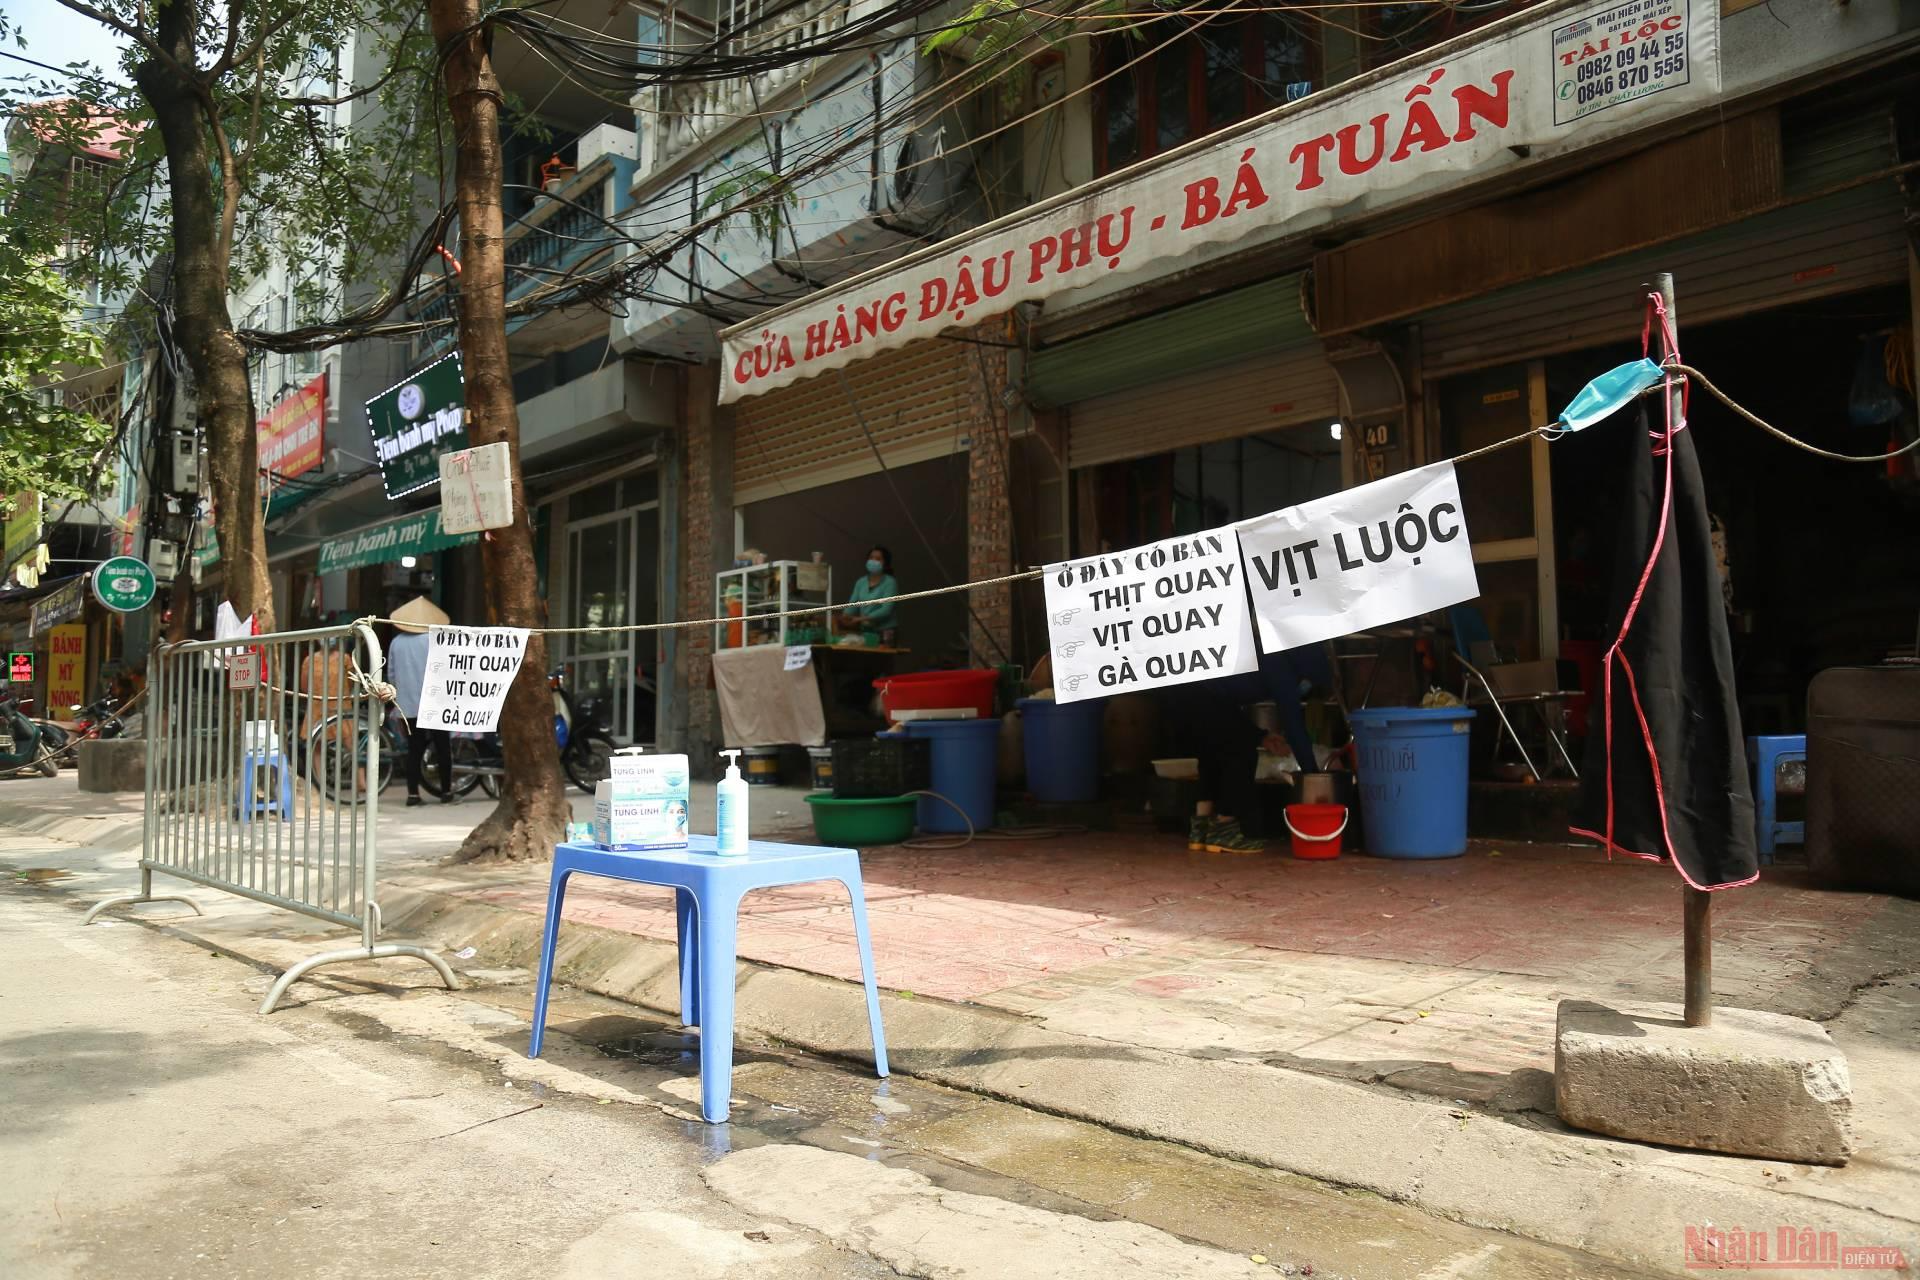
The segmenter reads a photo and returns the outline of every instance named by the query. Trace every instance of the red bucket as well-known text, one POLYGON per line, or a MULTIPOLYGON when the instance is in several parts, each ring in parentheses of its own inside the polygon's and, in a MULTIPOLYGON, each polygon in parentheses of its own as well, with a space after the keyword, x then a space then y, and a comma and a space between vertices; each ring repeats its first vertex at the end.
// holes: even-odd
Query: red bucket
POLYGON ((1329 859, 1338 857, 1341 851, 1341 836, 1347 825, 1349 816, 1347 806, 1335 804, 1296 804, 1286 806, 1284 817, 1292 838, 1292 856, 1302 859, 1329 859))

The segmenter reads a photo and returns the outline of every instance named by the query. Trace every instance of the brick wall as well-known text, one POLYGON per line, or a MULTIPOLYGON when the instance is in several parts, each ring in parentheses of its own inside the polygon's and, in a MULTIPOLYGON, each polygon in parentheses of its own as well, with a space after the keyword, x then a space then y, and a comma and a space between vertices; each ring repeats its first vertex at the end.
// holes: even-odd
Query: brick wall
MULTIPOLYGON (((971 375, 967 380, 970 412, 970 430, 967 579, 972 582, 1012 573, 1012 519, 1010 507, 1010 454, 1006 403, 1001 396, 1008 383, 1007 347, 983 345, 972 348, 971 375)), ((1004 585, 969 592, 972 615, 969 633, 975 665, 990 665, 1010 660, 1013 651, 1012 586, 1004 585)), ((992 321, 977 328, 972 335, 986 342, 1009 342, 1012 328, 1004 321, 992 321)))
MULTIPOLYGON (((712 609, 714 572, 732 562, 732 488, 733 448, 731 412, 715 405, 717 366, 700 366, 687 369, 681 403, 685 437, 679 456, 682 502, 682 617, 707 617, 712 609)), ((695 776, 713 775, 719 740, 718 707, 711 680, 712 629, 701 627, 682 630, 676 656, 676 671, 685 709, 684 742, 695 776)))

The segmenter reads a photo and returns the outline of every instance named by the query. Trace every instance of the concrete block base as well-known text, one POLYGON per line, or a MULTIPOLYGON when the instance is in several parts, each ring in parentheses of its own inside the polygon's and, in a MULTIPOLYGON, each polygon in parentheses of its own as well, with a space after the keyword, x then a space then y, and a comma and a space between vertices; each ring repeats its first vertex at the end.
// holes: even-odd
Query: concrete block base
POLYGON ((1844 1165, 1853 1151, 1851 1085, 1846 1060, 1822 1026, 1803 1019, 1743 1009, 1715 1008, 1710 1027, 1686 1028, 1679 1005, 1645 1005, 1617 1009, 1586 1001, 1562 1001, 1557 1016, 1555 1091, 1560 1119, 1574 1127, 1636 1141, 1815 1164, 1844 1165))
POLYGON ((92 739, 81 742, 76 749, 79 791, 93 793, 138 792, 144 791, 147 741, 140 738, 92 739))

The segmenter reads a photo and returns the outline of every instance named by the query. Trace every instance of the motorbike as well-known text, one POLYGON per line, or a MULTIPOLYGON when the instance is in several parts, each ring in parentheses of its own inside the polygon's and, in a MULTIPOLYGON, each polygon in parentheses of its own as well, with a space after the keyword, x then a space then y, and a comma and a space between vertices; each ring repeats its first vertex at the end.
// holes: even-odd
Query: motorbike
POLYGON ((54 746, 41 726, 25 715, 10 688, 0 688, 0 776, 15 776, 30 769, 36 770, 49 778, 57 776, 59 769, 54 746))
POLYGON ((74 718, 64 721, 34 718, 48 741, 50 750, 60 752, 76 740, 117 738, 126 734, 129 726, 119 713, 121 701, 110 693, 88 705, 74 704, 69 708, 74 718))
POLYGON ((89 705, 71 707, 75 714, 73 734, 78 737, 108 739, 124 736, 128 726, 120 714, 121 700, 109 692, 89 705))

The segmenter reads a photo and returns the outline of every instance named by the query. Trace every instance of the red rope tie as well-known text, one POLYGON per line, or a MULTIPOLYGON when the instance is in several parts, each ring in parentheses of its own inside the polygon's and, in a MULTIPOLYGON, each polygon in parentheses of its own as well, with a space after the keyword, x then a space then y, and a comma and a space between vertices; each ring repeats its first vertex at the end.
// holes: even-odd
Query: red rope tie
MULTIPOLYGON (((1682 363, 1675 330, 1663 299, 1657 292, 1650 292, 1643 322, 1643 359, 1648 355, 1654 317, 1659 317, 1662 349, 1661 365, 1664 369, 1682 363)), ((1674 378, 1670 371, 1663 377, 1663 386, 1668 393, 1662 397, 1665 425, 1664 431, 1649 431, 1648 435, 1654 442, 1653 457, 1666 457, 1672 437, 1687 429, 1690 411, 1690 380, 1681 380, 1681 412, 1678 424, 1674 421, 1671 394, 1674 378)))

